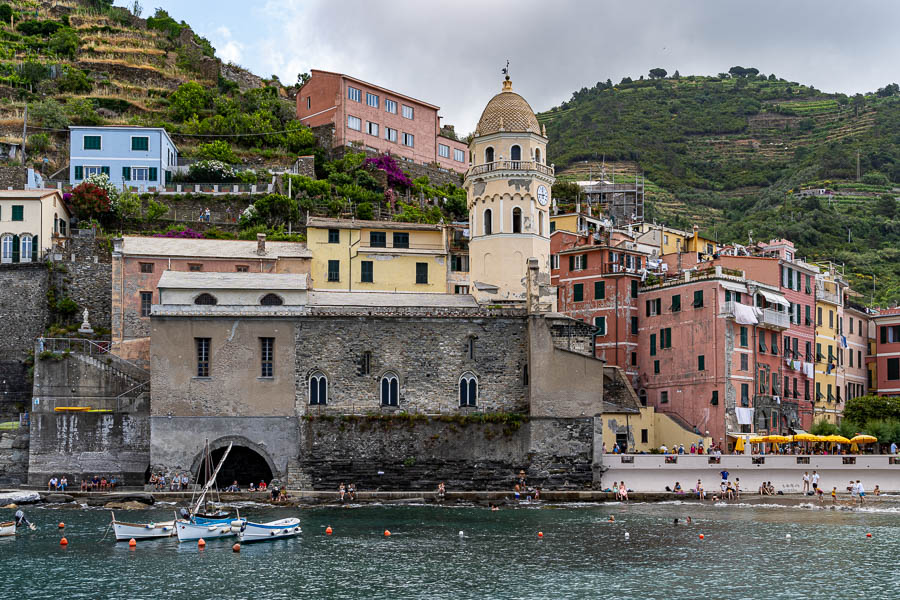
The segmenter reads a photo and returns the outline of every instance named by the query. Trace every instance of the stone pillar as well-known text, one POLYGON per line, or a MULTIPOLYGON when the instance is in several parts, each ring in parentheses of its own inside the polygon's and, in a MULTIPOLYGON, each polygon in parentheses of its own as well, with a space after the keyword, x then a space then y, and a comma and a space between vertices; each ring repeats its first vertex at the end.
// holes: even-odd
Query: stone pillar
POLYGON ((258 256, 264 256, 266 253, 266 233, 257 233, 257 244, 258 242, 257 251, 258 256))
POLYGON ((593 456, 592 465, 593 485, 595 488, 602 489, 602 474, 606 468, 604 464, 604 457, 602 452, 603 438, 602 440, 603 422, 603 417, 601 413, 593 417, 593 456))

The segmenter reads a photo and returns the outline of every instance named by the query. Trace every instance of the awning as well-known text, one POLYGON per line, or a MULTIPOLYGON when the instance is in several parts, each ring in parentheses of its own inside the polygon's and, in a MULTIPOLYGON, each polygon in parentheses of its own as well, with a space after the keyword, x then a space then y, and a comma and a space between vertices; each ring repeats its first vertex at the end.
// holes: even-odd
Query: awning
POLYGON ((768 291, 764 290, 760 290, 760 292, 767 301, 771 303, 778 304, 787 308, 791 305, 783 297, 768 291))
POLYGON ((737 292, 746 294, 748 291, 746 285, 741 283, 725 281, 721 281, 720 284, 722 288, 733 292, 737 292))

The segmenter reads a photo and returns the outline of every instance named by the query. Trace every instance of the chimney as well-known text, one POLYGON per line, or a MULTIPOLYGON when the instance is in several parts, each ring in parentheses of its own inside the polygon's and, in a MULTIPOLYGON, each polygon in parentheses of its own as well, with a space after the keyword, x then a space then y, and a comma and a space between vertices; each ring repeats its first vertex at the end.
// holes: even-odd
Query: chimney
POLYGON ((540 290, 538 278, 539 270, 539 263, 538 258, 530 257, 527 262, 526 295, 527 299, 526 303, 526 307, 529 314, 534 314, 540 311, 539 303, 540 295, 540 290))
POLYGON ((266 233, 257 233, 257 254, 261 256, 266 255, 266 233))

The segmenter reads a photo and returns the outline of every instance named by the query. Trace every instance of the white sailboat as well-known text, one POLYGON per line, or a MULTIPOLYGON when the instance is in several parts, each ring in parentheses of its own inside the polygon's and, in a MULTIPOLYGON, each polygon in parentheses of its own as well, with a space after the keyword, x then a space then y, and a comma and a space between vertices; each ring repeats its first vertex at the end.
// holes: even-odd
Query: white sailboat
POLYGON ((238 535, 239 540, 243 543, 262 541, 269 541, 297 536, 301 534, 300 520, 297 518, 288 518, 266 523, 258 523, 246 522, 240 529, 238 535))
MULTIPOLYGON (((191 510, 188 519, 177 519, 175 523, 176 532, 179 542, 203 539, 212 539, 236 535, 242 526, 246 523, 246 519, 241 519, 238 511, 237 518, 233 520, 229 517, 219 518, 200 515, 200 509, 204 504, 207 494, 215 484, 217 476, 229 453, 233 444, 229 444, 213 473, 207 480, 196 501, 192 503, 191 510)), ((208 472, 210 462, 209 449, 207 440, 206 461, 206 467, 208 472)))
POLYGON ((112 524, 117 541, 126 541, 132 539, 147 539, 171 537, 175 534, 175 520, 155 523, 139 524, 117 521, 113 512, 112 514, 112 524))

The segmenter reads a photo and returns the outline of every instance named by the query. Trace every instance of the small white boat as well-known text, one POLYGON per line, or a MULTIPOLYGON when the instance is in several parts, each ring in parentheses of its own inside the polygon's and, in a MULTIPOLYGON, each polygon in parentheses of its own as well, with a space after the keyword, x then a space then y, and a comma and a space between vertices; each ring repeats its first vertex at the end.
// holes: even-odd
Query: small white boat
POLYGON ((246 522, 240 529, 238 535, 239 539, 242 543, 280 539, 292 537, 302 534, 299 518, 287 518, 266 523, 256 523, 246 522))
POLYGON ((15 536, 16 532, 16 527, 14 521, 0 523, 0 537, 9 536, 15 536))
POLYGON ((112 524, 117 541, 126 541, 132 539, 148 539, 170 537, 175 536, 175 522, 171 521, 143 524, 138 524, 116 521, 114 513, 112 514, 112 524))
POLYGON ((206 540, 237 535, 241 527, 246 523, 246 519, 239 519, 233 520, 229 519, 203 520, 197 519, 195 523, 186 519, 180 519, 175 522, 177 536, 180 542, 198 540, 202 538, 206 540))

